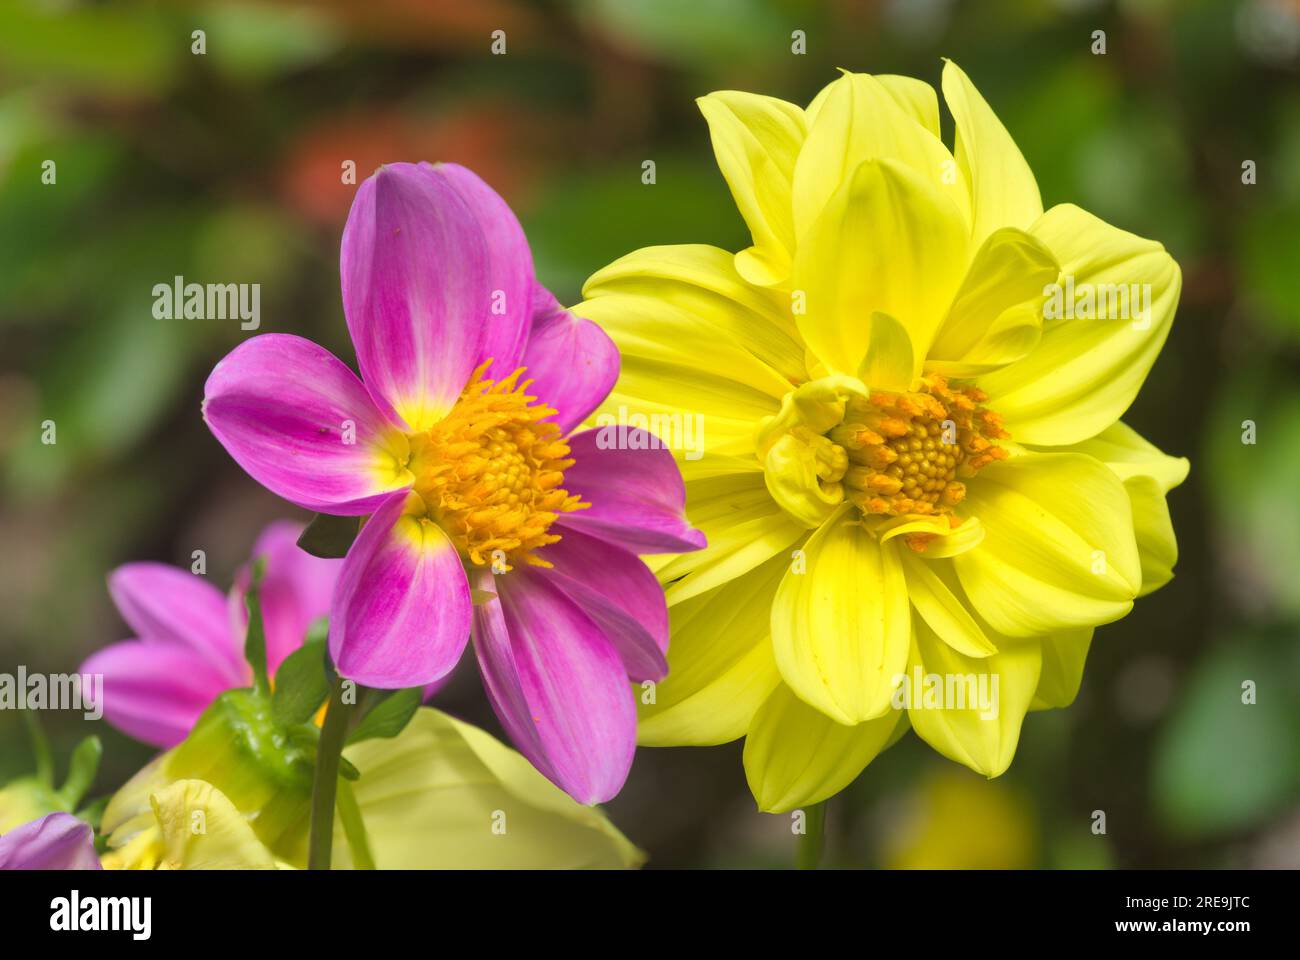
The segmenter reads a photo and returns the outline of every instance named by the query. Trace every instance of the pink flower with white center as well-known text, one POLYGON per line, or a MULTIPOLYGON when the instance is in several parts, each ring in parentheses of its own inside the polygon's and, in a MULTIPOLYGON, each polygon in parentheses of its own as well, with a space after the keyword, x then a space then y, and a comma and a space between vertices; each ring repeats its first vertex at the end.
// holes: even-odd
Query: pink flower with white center
MULTIPOLYGON (((141 741, 166 748, 181 742, 205 709, 225 690, 252 686, 253 674, 244 656, 247 616, 244 599, 251 573, 244 566, 228 595, 190 571, 161 563, 143 562, 119 566, 109 577, 110 596, 136 638, 108 646, 90 656, 80 667, 82 674, 101 674, 104 716, 112 726, 141 741)), ((259 595, 265 631, 268 669, 272 674, 285 657, 301 645, 312 622, 326 615, 343 561, 314 558, 295 545, 303 525, 279 520, 266 527, 257 540, 251 556, 266 560, 259 595)))
POLYGON ((341 675, 371 687, 398 688, 430 683, 453 669, 471 634, 489 699, 517 746, 546 776, 581 802, 601 802, 619 792, 635 748, 635 703, 628 680, 657 680, 666 673, 667 615, 660 584, 636 554, 681 552, 702 548, 705 539, 684 518, 684 486, 670 452, 621 428, 572 432, 608 394, 619 373, 618 351, 598 326, 567 313, 535 279, 531 254, 519 223, 504 201, 474 174, 457 164, 387 164, 359 187, 343 236, 340 274, 344 309, 362 377, 317 344, 294 336, 267 334, 245 341, 216 366, 207 383, 203 415, 216 437, 252 477, 284 498, 319 513, 368 517, 346 557, 331 609, 330 652, 341 675))

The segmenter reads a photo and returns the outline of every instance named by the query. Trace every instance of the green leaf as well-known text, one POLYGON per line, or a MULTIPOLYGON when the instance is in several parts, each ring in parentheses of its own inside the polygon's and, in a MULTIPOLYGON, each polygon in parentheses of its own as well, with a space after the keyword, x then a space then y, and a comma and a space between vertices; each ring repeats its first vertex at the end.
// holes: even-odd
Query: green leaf
POLYGON ((397 691, 384 699, 366 714, 364 718, 348 737, 347 744, 353 744, 369 739, 396 737, 406 726, 420 705, 423 695, 423 687, 414 687, 397 691))
POLYGON ((634 50, 652 61, 698 65, 705 57, 728 64, 769 63, 774 37, 787 46, 790 40, 785 22, 772 0, 748 0, 744 2, 700 2, 696 0, 660 0, 652 4, 634 0, 587 0, 580 5, 574 4, 581 17, 597 30, 610 36, 621 46, 634 50))
POLYGON ((360 520, 356 517, 340 517, 324 514, 317 514, 309 524, 297 541, 298 546, 308 553, 319 558, 334 559, 345 557, 360 528, 360 520))
POLYGON ((155 96, 169 87, 181 60, 189 51, 188 26, 184 35, 178 35, 174 20, 164 11, 138 8, 111 10, 105 5, 52 7, 47 4, 0 4, 0 60, 5 63, 7 73, 21 86, 31 78, 38 78, 45 84, 90 90, 102 95, 137 93, 155 96))
POLYGON ((1300 674, 1288 660, 1284 647, 1254 638, 1233 636, 1230 644, 1212 651, 1197 666, 1184 685, 1181 699, 1163 727, 1152 769, 1153 798, 1163 826, 1175 837, 1207 838, 1249 829, 1283 812, 1300 787, 1300 743, 1295 740, 1296 719, 1294 709, 1300 687, 1300 674), (1253 703, 1243 695, 1246 680, 1255 684, 1253 703))
MULTIPOLYGON (((304 640, 304 644, 319 643, 324 643, 328 640, 329 619, 327 615, 322 615, 309 625, 304 640)), ((328 677, 332 681, 333 677, 328 677)))
POLYGON ((338 46, 336 32, 327 14, 306 8, 280 8, 249 3, 233 3, 228 6, 212 6, 204 11, 204 25, 208 30, 210 58, 218 68, 234 77, 251 81, 258 81, 305 67, 322 59, 338 46))
POLYGON ((326 672, 326 651, 324 640, 311 640, 288 655, 276 672, 272 705, 272 717, 277 724, 290 726, 308 721, 317 711, 328 695, 329 681, 326 672))

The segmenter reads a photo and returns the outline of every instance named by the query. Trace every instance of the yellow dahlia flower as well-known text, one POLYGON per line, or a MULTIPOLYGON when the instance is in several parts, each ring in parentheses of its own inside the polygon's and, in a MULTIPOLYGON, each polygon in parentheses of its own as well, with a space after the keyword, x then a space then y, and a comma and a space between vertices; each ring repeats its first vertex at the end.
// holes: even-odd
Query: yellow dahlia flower
POLYGON ((777 811, 824 799, 842 788, 910 726, 941 754, 992 777, 1009 767, 1025 712, 1072 702, 1094 627, 1124 617, 1137 598, 1170 580, 1177 549, 1164 495, 1187 475, 1187 461, 1166 456, 1121 422, 1167 336, 1182 285, 1179 267, 1159 244, 1117 229, 1071 204, 1043 210, 1034 176, 1008 133, 962 70, 948 62, 941 86, 956 129, 953 151, 941 141, 936 91, 914 78, 846 74, 824 89, 806 110, 773 98, 728 90, 700 99, 720 167, 754 240, 738 255, 698 244, 635 251, 592 276, 576 313, 601 323, 622 350, 622 376, 596 420, 648 426, 677 451, 686 483, 688 519, 708 537, 708 548, 657 564, 671 607, 670 672, 641 709, 640 742, 651 745, 715 744, 746 736, 745 773, 761 809, 777 811), (684 446, 680 427, 699 422, 704 443, 684 446))
MULTIPOLYGON (((335 869, 636 868, 646 856, 614 827, 600 810, 577 803, 552 784, 523 757, 483 731, 430 708, 420 708, 405 729, 394 738, 366 740, 348 747, 343 755, 361 774, 354 784, 342 781, 333 845, 335 869)), ((212 714, 184 741, 146 766, 113 796, 102 817, 102 830, 110 848, 102 863, 110 869, 305 869, 311 777, 304 778, 290 755, 272 748, 269 739, 233 739, 221 715, 212 714)))

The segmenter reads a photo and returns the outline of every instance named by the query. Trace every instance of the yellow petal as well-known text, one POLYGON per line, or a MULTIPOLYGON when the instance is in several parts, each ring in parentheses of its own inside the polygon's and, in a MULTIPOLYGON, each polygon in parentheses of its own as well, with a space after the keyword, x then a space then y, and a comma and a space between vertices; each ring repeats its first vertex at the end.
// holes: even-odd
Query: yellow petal
MULTIPOLYGON (((346 749, 345 755, 363 774, 352 786, 363 817, 376 866, 380 869, 499 869, 622 868, 638 866, 645 856, 611 824, 600 810, 577 803, 543 777, 526 759, 483 731, 435 710, 422 707, 398 738, 367 740, 346 749)), ((351 857, 341 826, 335 826, 334 861, 338 868, 351 867, 351 857)))
POLYGON ((746 779, 761 811, 779 813, 827 799, 851 783, 872 760, 891 743, 904 713, 893 709, 875 719, 854 725, 841 725, 799 699, 787 685, 779 684, 754 716, 745 743, 743 755, 746 779))
POLYGON ((686 483, 686 512, 690 523, 705 534, 708 542, 704 549, 673 557, 656 569, 656 574, 666 586, 666 598, 671 605, 701 594, 748 572, 777 554, 786 551, 807 534, 807 528, 784 511, 772 498, 759 464, 753 460, 753 469, 747 472, 693 479, 686 483))
MULTIPOLYGON (((803 344, 795 326, 789 294, 779 294, 750 285, 737 272, 731 253, 699 243, 683 243, 675 246, 646 247, 618 259, 593 274, 582 289, 583 296, 591 300, 611 294, 625 294, 671 304, 693 314, 708 331, 707 338, 721 337, 736 342, 784 381, 803 380, 803 344)), ((634 329, 634 341, 642 332, 634 329)), ((764 375, 761 384, 771 379, 764 375)), ((581 313, 581 305, 572 309, 581 313)))
POLYGON ((869 339, 865 357, 858 374, 858 379, 875 389, 888 391, 901 392, 910 390, 913 381, 920 371, 909 334, 900 322, 890 315, 877 311, 871 315, 869 327, 869 339))
POLYGON ((1042 639, 1042 668, 1038 685, 1030 709, 1039 710, 1066 707, 1073 703, 1080 687, 1085 663, 1094 631, 1089 628, 1048 635, 1042 639))
POLYGON ((54 788, 36 776, 28 776, 10 782, 0 789, 0 835, 53 812, 66 810, 66 803, 59 798, 54 788))
POLYGON ((680 308, 643 297, 612 295, 584 302, 573 311, 598 323, 608 331, 621 350, 621 374, 615 388, 597 412, 627 423, 631 416, 650 418, 659 423, 672 423, 672 417, 703 417, 703 449, 722 456, 753 455, 755 424, 779 409, 780 398, 791 386, 733 341, 706 328, 696 316, 680 308))
POLYGON ((979 518, 975 516, 968 517, 956 527, 951 526, 948 517, 941 515, 918 516, 906 515, 888 520, 872 529, 884 544, 902 535, 923 534, 928 538, 922 553, 923 558, 931 561, 955 556, 975 548, 983 540, 984 530, 979 518))
POLYGON ((1155 480, 1161 492, 1165 493, 1184 482, 1191 466, 1186 458, 1168 456, 1123 422, 1116 422, 1092 438, 1060 449, 1089 455, 1109 466, 1124 481, 1136 476, 1148 476, 1155 480))
POLYGON ((735 91, 721 91, 698 99, 698 104, 707 121, 718 165, 729 185, 735 202, 753 237, 753 246, 735 257, 738 270, 752 283, 764 285, 779 283, 787 277, 795 241, 790 188, 797 158, 805 138, 804 112, 796 106, 774 98, 735 91))
POLYGON ((843 484, 824 485, 819 475, 820 451, 830 450, 834 447, 828 439, 820 435, 800 436, 787 433, 777 438, 763 456, 764 472, 769 492, 783 510, 802 525, 810 529, 819 526, 844 499, 843 484))
POLYGON ((848 400, 854 397, 866 399, 868 392, 862 382, 852 377, 828 376, 803 384, 784 396, 779 414, 764 421, 757 434, 756 452, 763 465, 767 487, 774 500, 794 519, 809 529, 817 528, 844 499, 842 480, 847 463, 846 454, 823 434, 843 420, 848 400))
POLYGON ((1130 498, 1141 567, 1142 583, 1138 596, 1144 596, 1172 581, 1178 557, 1178 546, 1165 495, 1157 480, 1149 476, 1137 475, 1123 481, 1130 498))
POLYGON ((157 870, 165 852, 159 829, 155 824, 136 833, 131 839, 118 846, 112 846, 100 857, 104 870, 157 870))
POLYGON ((1006 427, 1018 442, 1057 447, 1091 438, 1118 420, 1138 393, 1168 334, 1181 290, 1181 271, 1160 244, 1122 231, 1071 205, 1059 205, 1046 212, 1029 230, 1047 246, 1061 264, 1062 279, 1059 308, 1049 303, 1039 344, 1024 359, 980 378, 979 384, 989 395, 988 405, 1004 416, 1006 427), (1094 318, 1078 317, 1092 298, 1094 318), (1062 318, 1068 310, 1076 310, 1074 319, 1062 318), (1101 309, 1109 319, 1096 319, 1101 309))
POLYGON ((940 138, 940 121, 937 95, 933 86, 927 82, 911 77, 896 75, 874 75, 876 79, 902 109, 918 122, 936 138, 940 138))
POLYGON ((744 735, 756 710, 780 682, 770 644, 771 607, 777 587, 792 558, 781 553, 748 574, 670 607, 671 637, 668 653, 669 675, 656 685, 653 704, 639 700, 638 742, 651 746, 708 746, 732 741, 744 735))
POLYGON ((174 782, 176 778, 167 776, 165 771, 168 760, 175 751, 168 751, 152 760, 131 777, 110 799, 101 817, 101 833, 106 837, 111 848, 122 847, 150 828, 156 827, 156 819, 152 805, 151 796, 174 782))
POLYGON ((1130 499, 1142 571, 1142 587, 1138 596, 1144 596, 1172 580, 1178 554, 1178 547, 1165 495, 1185 480, 1189 469, 1189 460, 1165 454, 1125 424, 1117 422, 1094 438, 1058 450, 1085 454, 1101 461, 1123 481, 1130 499))
POLYGON ((986 534, 980 546, 953 558, 963 588, 980 616, 999 632, 1023 638, 1070 628, 1093 626, 1125 616, 1141 584, 1141 571, 1128 495, 1119 479, 1104 465, 1090 457, 1071 453, 1026 453, 1008 460, 988 465, 969 484, 963 510, 980 517, 986 534))
POLYGON ((906 690, 909 720, 918 735, 941 754, 989 777, 1000 776, 1013 760, 1023 720, 1038 684, 1042 655, 1039 641, 997 638, 998 652, 980 659, 965 656, 940 639, 921 618, 917 619, 906 690))
POLYGON ((969 189, 973 241, 977 244, 995 230, 1002 227, 1027 228, 1042 212, 1041 198, 1032 172, 1010 135, 967 76, 956 64, 946 61, 941 84, 945 99, 956 125, 955 151, 957 164, 969 189))
POLYGON ((881 543, 855 520, 856 512, 843 506, 805 543, 805 571, 788 570, 777 592, 772 613, 772 638, 777 667, 798 696, 840 723, 853 724, 876 717, 889 710, 893 679, 906 666, 910 616, 904 576, 895 543, 881 543))
POLYGON ((275 858, 255 834, 248 820, 222 792, 209 783, 198 780, 179 780, 151 795, 152 808, 162 838, 163 854, 158 869, 212 870, 255 869, 277 869, 275 858))
POLYGON ((1044 287, 1056 281, 1060 268, 1050 251, 1031 235, 1014 228, 1002 228, 990 234, 976 255, 925 360, 926 371, 963 379, 986 373, 1021 359, 1035 347, 1041 337, 1044 287))
POLYGON ((953 158, 937 135, 916 119, 916 103, 900 104, 900 85, 891 81, 889 87, 871 75, 846 73, 820 93, 807 112, 808 134, 798 158, 792 188, 796 237, 800 244, 834 194, 847 182, 860 164, 868 160, 893 160, 913 170, 920 180, 940 191, 959 210, 963 224, 969 226, 969 196, 953 158))
POLYGON ((950 198, 907 166, 893 159, 863 162, 829 200, 822 215, 799 242, 791 283, 806 295, 806 310, 794 317, 806 343, 832 372, 856 373, 867 352, 872 324, 862 322, 878 311, 894 317, 909 332, 915 357, 923 357, 963 278, 968 255, 965 225, 950 198))
POLYGON ((907 581, 907 589, 914 609, 937 636, 959 652, 974 658, 984 657, 996 652, 997 648, 971 613, 950 562, 924 560, 906 549, 900 552, 907 581))
POLYGON ((787 393, 783 398, 779 413, 765 420, 759 428, 757 446, 760 456, 779 437, 798 427, 805 427, 812 434, 823 434, 842 421, 849 398, 866 398, 869 392, 861 381, 851 376, 833 375, 805 383, 787 393))

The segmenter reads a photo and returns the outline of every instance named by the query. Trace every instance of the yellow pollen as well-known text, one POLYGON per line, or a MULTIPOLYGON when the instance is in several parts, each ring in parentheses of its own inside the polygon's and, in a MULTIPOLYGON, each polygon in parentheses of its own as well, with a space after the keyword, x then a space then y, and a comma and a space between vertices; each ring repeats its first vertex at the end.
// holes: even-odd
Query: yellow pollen
POLYGON ((559 515, 591 506, 561 487, 564 471, 574 463, 559 427, 551 418, 557 412, 526 393, 532 381, 519 382, 523 367, 497 382, 484 378, 490 360, 478 366, 450 413, 426 432, 410 437, 412 454, 409 466, 416 478, 414 489, 424 501, 429 516, 443 528, 466 562, 504 572, 520 561, 545 568, 552 565, 534 552, 559 540, 561 536, 547 532, 559 515))
MULTIPOLYGON (((990 462, 1007 458, 1007 451, 992 441, 1009 437, 999 415, 981 406, 987 395, 973 387, 951 387, 944 377, 932 375, 923 378, 918 391, 902 393, 874 391, 868 399, 854 398, 848 401, 843 421, 828 432, 827 437, 846 452, 849 465, 843 475, 846 497, 868 515, 947 515, 955 528, 959 523, 952 510, 965 497, 965 487, 959 478, 969 478, 990 462)), ((933 535, 915 534, 906 542, 920 552, 933 535)))

